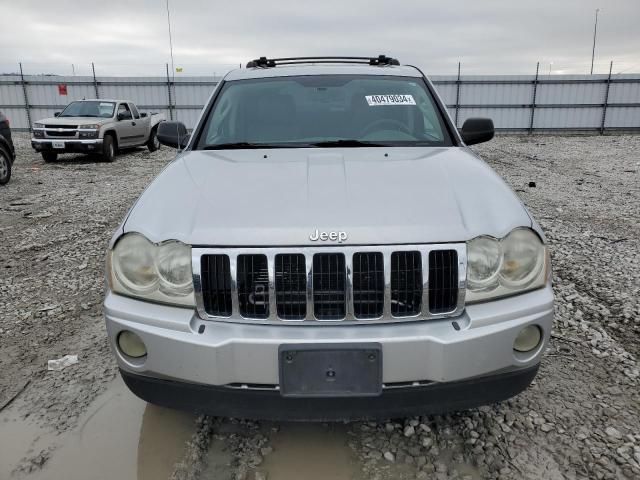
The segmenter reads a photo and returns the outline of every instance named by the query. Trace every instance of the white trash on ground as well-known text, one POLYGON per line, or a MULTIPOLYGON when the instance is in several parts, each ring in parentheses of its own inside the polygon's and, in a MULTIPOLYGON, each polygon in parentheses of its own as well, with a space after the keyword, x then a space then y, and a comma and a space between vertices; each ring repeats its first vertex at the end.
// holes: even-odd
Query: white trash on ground
POLYGON ((66 355, 61 358, 48 361, 48 370, 59 371, 71 365, 78 363, 78 355, 66 355))

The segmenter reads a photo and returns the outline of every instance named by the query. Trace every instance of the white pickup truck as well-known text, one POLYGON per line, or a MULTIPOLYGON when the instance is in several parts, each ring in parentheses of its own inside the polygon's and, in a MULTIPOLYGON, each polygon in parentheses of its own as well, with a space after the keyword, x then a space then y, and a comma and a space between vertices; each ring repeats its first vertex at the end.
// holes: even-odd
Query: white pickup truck
POLYGON ((61 112, 56 112, 55 117, 41 120, 33 124, 32 148, 41 153, 45 162, 55 161, 58 154, 72 152, 98 155, 105 161, 112 162, 119 149, 145 145, 153 152, 160 147, 156 134, 158 124, 166 119, 164 114, 152 113, 140 113, 134 103, 124 100, 102 99, 73 101, 61 112))

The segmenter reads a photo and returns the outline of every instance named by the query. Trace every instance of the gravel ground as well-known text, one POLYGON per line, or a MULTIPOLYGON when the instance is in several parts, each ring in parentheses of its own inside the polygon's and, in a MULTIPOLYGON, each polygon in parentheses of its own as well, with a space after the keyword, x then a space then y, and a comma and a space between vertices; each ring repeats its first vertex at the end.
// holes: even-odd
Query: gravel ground
MULTIPOLYGON (((609 479, 640 478, 640 371, 637 359, 640 354, 640 173, 640 136, 572 137, 537 136, 531 137, 503 136, 477 148, 480 153, 514 188, 546 232, 553 256, 556 303, 555 332, 535 384, 516 398, 503 403, 451 415, 350 423, 344 427, 345 447, 359 472, 352 478, 381 479, 471 479, 478 478, 533 479, 609 479)), ((116 374, 116 368, 107 346, 101 315, 104 252, 110 235, 136 197, 173 155, 166 147, 153 154, 141 148, 118 157, 114 164, 97 163, 80 156, 46 166, 31 150, 26 137, 17 135, 18 159, 10 185, 0 188, 0 369, 0 409, 17 395, 13 405, 42 424, 62 432, 75 426, 80 415, 116 374), (53 375, 46 371, 46 361, 68 353, 79 354, 80 364, 53 375)), ((200 417, 182 462, 176 465, 173 479, 269 478, 268 458, 276 458, 281 425, 200 417), (215 459, 225 457, 225 465, 212 467, 215 459)), ((45 452, 45 458, 26 459, 24 471, 40 465, 56 452, 45 452)))

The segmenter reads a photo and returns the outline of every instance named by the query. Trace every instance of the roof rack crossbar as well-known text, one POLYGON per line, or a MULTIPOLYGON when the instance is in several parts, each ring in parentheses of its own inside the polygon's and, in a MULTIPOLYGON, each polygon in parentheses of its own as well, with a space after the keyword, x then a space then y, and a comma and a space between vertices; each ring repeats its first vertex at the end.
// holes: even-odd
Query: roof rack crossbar
POLYGON ((380 55, 376 57, 361 57, 339 56, 295 57, 272 58, 261 57, 247 63, 246 68, 271 68, 280 65, 287 65, 309 63, 345 63, 366 64, 374 66, 400 65, 398 60, 384 55, 380 55))

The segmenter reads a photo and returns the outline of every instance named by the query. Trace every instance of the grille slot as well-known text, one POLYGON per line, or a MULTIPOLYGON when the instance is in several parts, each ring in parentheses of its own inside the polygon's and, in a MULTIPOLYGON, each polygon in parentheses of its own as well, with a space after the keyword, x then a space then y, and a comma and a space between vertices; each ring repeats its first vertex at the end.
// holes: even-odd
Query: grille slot
POLYGON ((286 320, 303 320, 306 316, 306 300, 307 290, 306 267, 305 256, 302 254, 279 254, 275 256, 275 282, 277 313, 279 318, 286 320))
POLYGON ((355 317, 363 319, 378 318, 383 315, 384 303, 384 261, 382 253, 378 252, 358 252, 353 255, 353 307, 355 317))
POLYGON ((240 315, 246 318, 266 319, 269 314, 269 286, 268 263, 266 255, 255 254, 257 255, 238 255, 237 260, 237 277, 238 303, 240 315))
POLYGON ((392 315, 397 317, 412 316, 419 314, 421 310, 423 287, 421 257, 421 253, 417 251, 398 251, 391 254, 391 311, 392 315))
POLYGON ((339 320, 344 318, 346 313, 346 283, 345 256, 341 253, 319 253, 314 255, 313 260, 313 295, 314 313, 317 320, 339 320))
POLYGON ((229 257, 226 255, 201 255, 201 274, 203 301, 203 305, 206 312, 211 315, 229 317, 232 313, 231 279, 230 264, 229 257))
POLYGON ((458 258, 456 250, 434 250, 429 253, 429 312, 433 314, 440 314, 450 312, 456 309, 458 293, 458 258))

